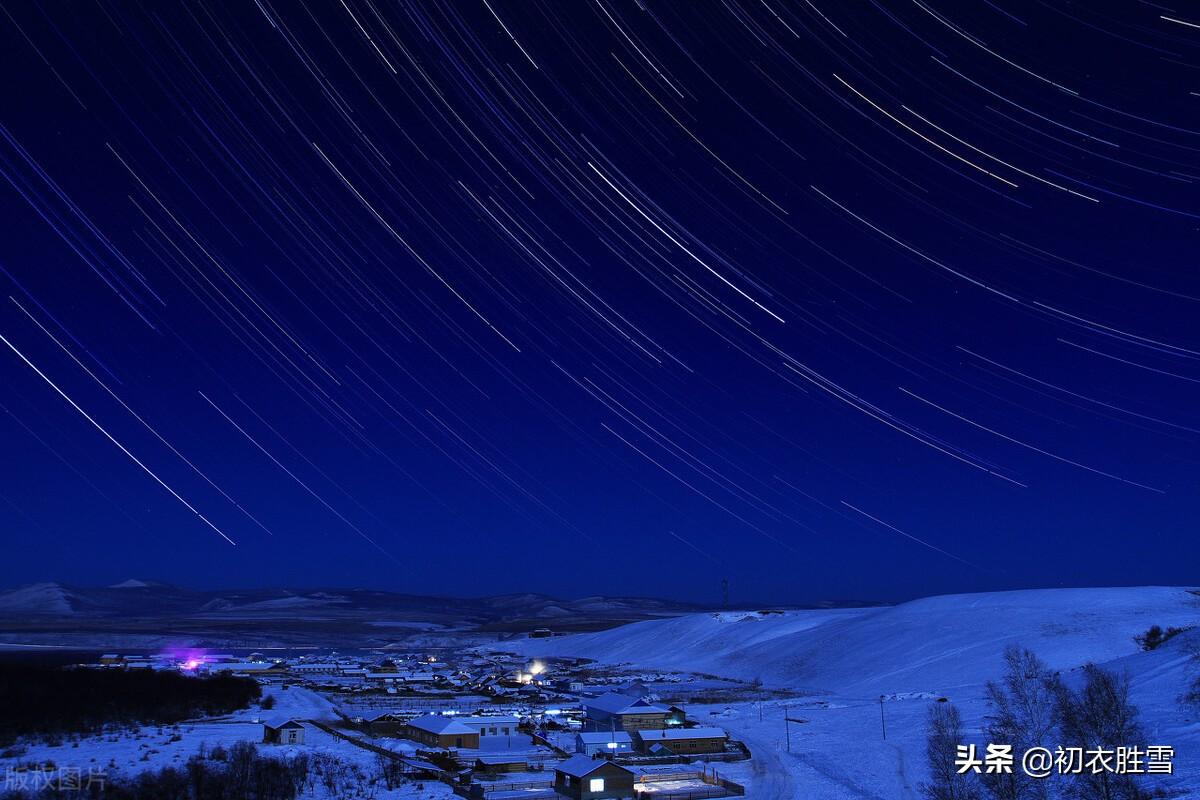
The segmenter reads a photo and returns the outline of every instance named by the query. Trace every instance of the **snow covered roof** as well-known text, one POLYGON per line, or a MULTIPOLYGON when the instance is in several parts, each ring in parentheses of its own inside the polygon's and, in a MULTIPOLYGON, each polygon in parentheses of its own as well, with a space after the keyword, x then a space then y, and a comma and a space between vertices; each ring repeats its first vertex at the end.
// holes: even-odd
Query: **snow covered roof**
POLYGON ((516 726, 519 722, 519 718, 515 716, 485 715, 473 715, 469 716, 461 716, 457 718, 461 723, 471 726, 481 725, 484 726, 516 726))
POLYGON ((264 719, 263 724, 268 727, 274 729, 280 729, 286 727, 303 727, 302 723, 294 718, 277 715, 264 719))
POLYGON ((631 770, 606 759, 595 759, 587 755, 577 754, 555 766, 555 771, 577 778, 582 778, 599 768, 609 764, 632 774, 631 770))
POLYGON ((677 728, 661 730, 644 730, 638 731, 639 737, 645 742, 672 740, 707 739, 727 738, 726 732, 720 728, 710 727, 698 727, 696 728, 677 728))
POLYGON ((408 725, 417 729, 436 734, 475 734, 476 730, 465 725, 453 718, 434 715, 428 715, 408 721, 408 725))
POLYGON ((223 663, 210 665, 210 668, 215 671, 251 672, 268 670, 277 666, 273 663, 257 662, 225 662, 223 663))
POLYGON ((587 744, 602 744, 612 742, 630 744, 632 741, 630 734, 621 730, 620 732, 596 732, 578 733, 576 738, 587 744))
POLYGON ((485 755, 476 757, 476 761, 485 765, 503 765, 525 763, 527 760, 525 756, 519 755, 485 755))
POLYGON ((594 709, 615 715, 644 712, 657 713, 667 713, 668 709, 648 702, 643 699, 615 693, 610 693, 584 701, 584 707, 594 709))

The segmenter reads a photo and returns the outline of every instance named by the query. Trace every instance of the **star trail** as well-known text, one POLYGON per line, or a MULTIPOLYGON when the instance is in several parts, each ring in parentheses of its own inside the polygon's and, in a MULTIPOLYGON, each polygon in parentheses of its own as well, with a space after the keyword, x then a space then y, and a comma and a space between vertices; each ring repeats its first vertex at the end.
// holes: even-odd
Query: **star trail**
POLYGON ((711 3, 361 0, 155 4, 6 2, 0 29, 5 78, 0 116, 0 523, 8 546, 0 581, 110 582, 134 575, 193 585, 360 585, 423 593, 649 594, 717 602, 725 581, 745 601, 886 600, 947 591, 1038 586, 1188 582, 1200 545, 1193 531, 1200 463, 1200 16, 1185 6, 1127 3, 715 0, 711 3))

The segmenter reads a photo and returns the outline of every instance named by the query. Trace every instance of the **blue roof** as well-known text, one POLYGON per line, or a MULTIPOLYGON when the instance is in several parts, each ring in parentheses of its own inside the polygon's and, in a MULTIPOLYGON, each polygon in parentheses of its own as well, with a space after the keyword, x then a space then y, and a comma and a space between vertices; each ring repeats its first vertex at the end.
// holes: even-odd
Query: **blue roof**
POLYGON ((408 721, 408 725, 417 729, 436 734, 474 734, 478 732, 451 717, 428 715, 408 721))
POLYGON ((632 743, 632 739, 629 733, 621 731, 619 732, 590 732, 577 734, 577 738, 586 743, 606 743, 614 741, 620 743, 632 743))
POLYGON ((727 734, 723 729, 712 727, 699 727, 695 728, 677 728, 661 730, 646 730, 638 731, 639 737, 646 742, 652 741, 673 740, 704 739, 726 738, 727 734))
POLYGON ((610 693, 583 702, 586 708, 599 710, 613 715, 637 713, 641 712, 660 713, 669 713, 667 708, 649 702, 642 698, 633 697, 616 693, 610 693))
POLYGON ((555 766, 555 771, 578 778, 582 778, 600 768, 606 765, 612 765, 626 772, 633 774, 631 770, 606 759, 595 759, 583 754, 577 754, 555 766))
POLYGON ((286 726, 303 727, 303 724, 297 719, 285 716, 277 715, 263 719, 263 724, 273 729, 279 729, 286 726))

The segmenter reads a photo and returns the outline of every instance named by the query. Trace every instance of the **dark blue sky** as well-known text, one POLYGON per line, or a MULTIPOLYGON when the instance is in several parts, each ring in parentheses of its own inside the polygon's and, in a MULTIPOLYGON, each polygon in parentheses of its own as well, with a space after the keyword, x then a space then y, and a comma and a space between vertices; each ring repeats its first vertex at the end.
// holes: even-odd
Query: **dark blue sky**
POLYGON ((735 600, 895 599, 931 593, 1034 586, 1193 582, 1200 385, 1200 192, 1200 20, 1149 3, 635 2, 201 3, 172 8, 94 1, 8 6, 0 35, 7 76, 0 110, 0 518, 0 585, 46 580, 97 584, 138 576, 198 586, 357 585, 420 593, 647 594, 716 602, 725 576, 735 600))

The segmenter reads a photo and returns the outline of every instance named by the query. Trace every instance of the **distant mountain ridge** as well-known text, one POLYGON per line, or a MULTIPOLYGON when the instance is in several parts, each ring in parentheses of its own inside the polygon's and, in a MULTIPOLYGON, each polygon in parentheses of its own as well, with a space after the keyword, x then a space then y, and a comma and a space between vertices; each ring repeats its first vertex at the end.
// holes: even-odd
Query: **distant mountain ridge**
POLYGON ((617 622, 676 615, 702 609, 699 605, 649 598, 596 596, 567 600, 536 593, 507 594, 474 598, 454 598, 407 594, 371 589, 320 588, 306 589, 270 588, 219 590, 195 590, 152 581, 132 579, 104 587, 82 587, 49 582, 31 584, 0 592, 0 619, 73 619, 84 620, 149 619, 267 620, 300 616, 327 619, 374 619, 399 622, 420 622, 482 626, 516 620, 602 619, 617 622))

